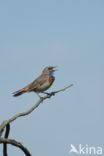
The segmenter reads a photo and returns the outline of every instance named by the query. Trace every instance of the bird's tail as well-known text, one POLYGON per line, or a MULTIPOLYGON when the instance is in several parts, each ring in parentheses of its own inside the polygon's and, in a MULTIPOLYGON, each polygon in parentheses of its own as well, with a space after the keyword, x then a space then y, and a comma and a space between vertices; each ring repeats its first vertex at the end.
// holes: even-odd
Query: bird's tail
POLYGON ((25 88, 24 88, 22 89, 21 89, 15 92, 13 92, 13 96, 16 97, 21 95, 25 93, 26 92, 27 92, 25 88))

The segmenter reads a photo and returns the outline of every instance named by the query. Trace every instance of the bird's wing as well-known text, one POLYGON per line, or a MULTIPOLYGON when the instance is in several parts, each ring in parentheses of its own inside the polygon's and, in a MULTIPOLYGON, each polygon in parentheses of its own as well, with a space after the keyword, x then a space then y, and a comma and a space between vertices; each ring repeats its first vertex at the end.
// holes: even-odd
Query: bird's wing
POLYGON ((44 75, 45 76, 42 75, 40 76, 35 80, 24 88, 30 92, 31 91, 32 91, 36 90, 46 82, 47 82, 48 77, 44 75))

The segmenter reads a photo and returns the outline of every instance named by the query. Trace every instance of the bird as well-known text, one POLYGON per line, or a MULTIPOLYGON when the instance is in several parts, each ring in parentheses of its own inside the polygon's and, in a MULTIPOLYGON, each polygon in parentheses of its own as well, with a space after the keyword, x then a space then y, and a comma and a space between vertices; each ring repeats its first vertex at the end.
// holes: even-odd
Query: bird
POLYGON ((49 67, 45 67, 42 72, 40 76, 38 77, 32 82, 21 89, 17 90, 18 91, 13 92, 13 96, 16 97, 21 95, 25 93, 32 92, 34 92, 41 98, 39 94, 39 93, 43 93, 48 94, 50 93, 44 92, 49 88, 50 88, 53 83, 55 79, 54 73, 57 69, 55 68, 58 66, 47 66, 49 67))

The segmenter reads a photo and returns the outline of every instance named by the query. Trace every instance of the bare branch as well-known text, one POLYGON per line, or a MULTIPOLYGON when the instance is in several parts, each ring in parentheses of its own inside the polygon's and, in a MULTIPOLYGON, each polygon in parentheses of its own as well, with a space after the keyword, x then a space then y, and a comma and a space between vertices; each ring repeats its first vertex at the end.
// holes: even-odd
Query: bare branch
POLYGON ((67 89, 68 89, 74 85, 72 84, 68 86, 63 88, 63 89, 58 90, 50 93, 46 93, 47 95, 39 99, 36 104, 32 106, 29 110, 25 111, 26 112, 19 113, 15 115, 11 118, 10 119, 3 122, 0 126, 0 132, 4 129, 7 124, 9 124, 15 120, 20 117, 25 116, 29 114, 35 110, 33 109, 35 109, 46 99, 50 98, 56 94, 60 92, 65 91, 67 89))
POLYGON ((6 121, 5 122, 4 120, 0 126, 0 138, 2 136, 5 128, 4 126, 6 121))
POLYGON ((74 85, 72 84, 70 84, 70 85, 64 88, 57 91, 54 91, 53 94, 55 94, 66 90, 67 89, 68 89, 74 85))
POLYGON ((53 96, 55 96, 55 94, 66 90, 67 89, 73 86, 73 84, 70 85, 62 89, 49 93, 44 92, 46 95, 45 96, 40 98, 35 105, 34 105, 28 110, 24 112, 19 113, 15 115, 8 120, 4 121, 3 122, 0 126, 0 144, 3 144, 3 155, 5 156, 9 155, 7 153, 7 144, 10 144, 19 148, 24 152, 26 156, 32 156, 31 154, 26 147, 24 147, 21 143, 16 141, 17 140, 8 139, 9 134, 10 130, 10 123, 11 123, 17 119, 17 118, 25 116, 31 113, 32 112, 45 100, 52 97, 53 96), (3 139, 3 137, 1 137, 6 127, 5 135, 3 139))
MULTIPOLYGON (((8 138, 10 130, 10 124, 7 124, 6 127, 5 134, 4 138, 8 138)), ((7 143, 3 143, 3 156, 8 156, 7 151, 7 143)))
POLYGON ((25 147, 19 142, 18 142, 15 140, 3 138, 1 136, 0 140, 0 144, 5 144, 3 143, 8 144, 10 144, 19 148, 23 151, 26 156, 32 156, 28 149, 25 147))

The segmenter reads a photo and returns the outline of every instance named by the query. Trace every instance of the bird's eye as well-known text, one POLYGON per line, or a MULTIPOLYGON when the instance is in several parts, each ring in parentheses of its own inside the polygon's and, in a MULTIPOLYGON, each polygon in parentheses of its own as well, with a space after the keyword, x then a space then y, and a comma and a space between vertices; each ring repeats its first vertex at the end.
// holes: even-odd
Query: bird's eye
POLYGON ((47 69, 51 70, 54 68, 50 67, 47 69))

